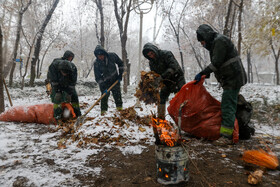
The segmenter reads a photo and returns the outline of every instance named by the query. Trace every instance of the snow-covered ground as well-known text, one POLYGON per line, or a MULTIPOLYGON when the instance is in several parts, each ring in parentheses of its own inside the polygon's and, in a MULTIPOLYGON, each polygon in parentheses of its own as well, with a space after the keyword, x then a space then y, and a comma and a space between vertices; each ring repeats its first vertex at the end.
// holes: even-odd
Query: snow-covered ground
MULTIPOLYGON (((109 103, 109 110, 104 117, 100 115, 100 106, 95 106, 87 116, 95 118, 91 121, 87 121, 76 133, 80 133, 81 136, 95 136, 101 133, 110 133, 110 137, 126 137, 124 142, 121 146, 114 142, 103 145, 93 144, 89 147, 78 148, 76 142, 73 143, 67 142, 65 149, 58 149, 58 142, 65 141, 59 138, 62 132, 53 132, 48 129, 55 127, 41 124, 30 124, 7 122, 0 122, 0 186, 12 186, 17 182, 22 181, 31 186, 63 186, 69 184, 79 186, 79 181, 72 176, 78 174, 82 175, 87 173, 91 173, 95 175, 100 175, 102 168, 98 166, 93 168, 86 165, 87 156, 99 154, 101 150, 116 147, 120 149, 124 155, 135 154, 141 154, 145 147, 144 141, 148 146, 154 143, 153 131, 150 127, 128 122, 124 126, 116 127, 109 119, 117 114, 114 104, 112 96, 110 96, 109 103), (141 142, 141 145, 137 144, 141 142)), ((269 86, 248 84, 242 88, 241 92, 248 101, 272 104, 280 104, 280 86, 269 86)), ((23 90, 15 88, 9 90, 12 98, 14 106, 25 105, 32 105, 40 103, 50 103, 50 100, 45 93, 45 87, 28 87, 23 90)), ((79 95, 80 102, 92 104, 100 97, 99 89, 78 85, 77 88, 79 95)), ((258 124, 253 122, 256 129, 256 136, 270 136, 276 138, 280 138, 280 125, 272 126, 268 124, 258 124)), ((134 96, 135 90, 135 84, 129 87, 128 93, 123 94, 124 109, 133 106, 137 102, 134 96)), ((145 116, 156 112, 156 105, 145 105, 141 103, 142 109, 134 108, 139 116, 145 116)), ((207 90, 219 101, 223 90, 213 86, 206 86, 207 90)), ((6 98, 6 110, 9 109, 9 104, 6 98)), ((175 96, 171 94, 170 98, 175 96)), ((279 152, 275 153, 280 156, 279 152)), ((169 116, 167 119, 171 120, 169 116)))

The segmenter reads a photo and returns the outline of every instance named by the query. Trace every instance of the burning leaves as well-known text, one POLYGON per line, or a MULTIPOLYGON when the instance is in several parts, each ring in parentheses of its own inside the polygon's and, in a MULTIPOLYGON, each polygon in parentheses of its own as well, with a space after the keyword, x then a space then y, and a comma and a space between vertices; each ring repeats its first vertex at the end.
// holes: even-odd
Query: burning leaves
POLYGON ((145 104, 149 104, 158 103, 160 99, 159 91, 162 86, 163 86, 162 83, 161 83, 157 81, 160 76, 160 75, 152 71, 150 72, 146 72, 142 71, 141 74, 141 80, 136 91, 135 95, 139 100, 144 102, 145 104))
MULTIPOLYGON (((180 136, 179 131, 177 128, 173 127, 169 121, 160 119, 161 118, 152 118, 152 124, 156 138, 158 137, 161 144, 166 145, 172 147, 180 143, 179 140, 180 136)), ((157 142, 156 143, 157 145, 157 142)))

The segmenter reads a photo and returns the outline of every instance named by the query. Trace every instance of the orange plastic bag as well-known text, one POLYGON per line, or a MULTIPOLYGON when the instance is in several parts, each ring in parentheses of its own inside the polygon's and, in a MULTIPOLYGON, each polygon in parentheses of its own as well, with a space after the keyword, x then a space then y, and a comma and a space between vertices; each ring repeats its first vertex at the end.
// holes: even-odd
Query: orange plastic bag
MULTIPOLYGON (((211 96, 203 85, 204 80, 205 75, 200 82, 195 85, 195 81, 192 81, 184 85, 181 89, 171 101, 167 109, 170 115, 178 126, 179 109, 182 103, 186 102, 185 106, 182 108, 181 125, 181 129, 186 132, 191 134, 197 137, 201 137, 205 138, 209 140, 217 140, 220 136, 220 130, 222 118, 221 115, 221 109, 220 102, 211 96)), ((235 119, 233 138, 233 142, 237 143, 239 139, 239 134, 238 123, 235 119)))
MULTIPOLYGON (((53 104, 49 103, 51 104, 41 104, 26 106, 15 106, 11 108, 0 114, 0 121, 20 122, 29 123, 50 124, 56 124, 56 120, 53 116, 53 104)), ((76 116, 70 103, 62 103, 62 108, 68 108, 71 113, 73 118, 77 117, 76 116)))

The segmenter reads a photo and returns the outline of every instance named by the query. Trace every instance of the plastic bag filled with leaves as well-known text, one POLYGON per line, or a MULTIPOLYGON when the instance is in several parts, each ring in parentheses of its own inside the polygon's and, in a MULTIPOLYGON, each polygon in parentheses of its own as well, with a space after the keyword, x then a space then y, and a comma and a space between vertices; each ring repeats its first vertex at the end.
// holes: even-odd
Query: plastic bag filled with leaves
POLYGON ((135 95, 139 100, 144 102, 146 104, 158 103, 160 99, 160 95, 159 92, 163 85, 159 80, 160 75, 152 71, 149 72, 141 71, 141 79, 138 85, 138 88, 136 88, 136 91, 135 95))

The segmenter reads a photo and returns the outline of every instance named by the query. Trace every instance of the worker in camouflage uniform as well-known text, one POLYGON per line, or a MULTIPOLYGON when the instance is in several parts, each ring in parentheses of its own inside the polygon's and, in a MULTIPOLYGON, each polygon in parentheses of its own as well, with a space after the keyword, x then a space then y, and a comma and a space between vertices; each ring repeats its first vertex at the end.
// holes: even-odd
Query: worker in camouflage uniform
POLYGON ((51 83, 52 90, 51 95, 51 99, 54 104, 54 116, 57 120, 62 118, 62 107, 61 103, 65 102, 70 103, 71 103, 73 108, 76 115, 76 116, 80 116, 81 114, 77 92, 76 93, 75 87, 77 80, 77 69, 73 62, 72 61, 74 57, 74 53, 68 50, 64 53, 64 54, 62 58, 55 58, 49 67, 47 76, 47 80, 51 83))
POLYGON ((150 70, 160 75, 159 79, 162 83, 163 81, 164 86, 160 91, 160 102, 158 105, 158 117, 165 120, 166 102, 170 94, 173 93, 177 93, 185 83, 184 74, 179 64, 171 51, 163 50, 161 50, 156 46, 151 43, 146 43, 143 48, 142 52, 143 54, 149 61, 150 70))
POLYGON ((202 71, 195 76, 195 79, 197 82, 201 80, 202 75, 210 76, 211 73, 214 72, 216 78, 221 85, 223 89, 221 104, 222 118, 222 122, 220 130, 221 138, 214 142, 217 144, 231 144, 234 127, 235 116, 237 105, 238 94, 242 86, 246 84, 247 80, 246 74, 240 58, 236 49, 234 45, 231 40, 227 37, 214 31, 209 25, 203 24, 198 27, 196 32, 198 41, 209 51, 210 55, 211 63, 202 71))
POLYGON ((122 104, 123 104, 122 100, 120 84, 120 81, 122 81, 122 76, 124 69, 123 62, 116 53, 111 52, 107 52, 102 46, 98 45, 97 45, 94 51, 95 57, 96 55, 96 59, 94 62, 94 69, 95 79, 99 86, 101 93, 101 94, 106 93, 105 98, 104 96, 101 100, 101 113, 103 116, 108 109, 108 99, 110 95, 110 92, 107 93, 107 89, 118 80, 118 82, 111 90, 117 109, 118 110, 122 110, 122 104), (116 64, 118 66, 118 70, 116 66, 116 64))

